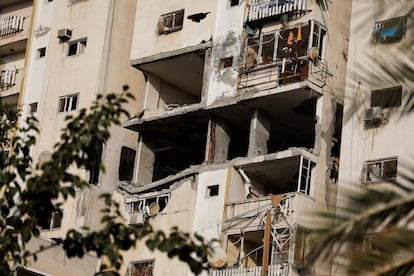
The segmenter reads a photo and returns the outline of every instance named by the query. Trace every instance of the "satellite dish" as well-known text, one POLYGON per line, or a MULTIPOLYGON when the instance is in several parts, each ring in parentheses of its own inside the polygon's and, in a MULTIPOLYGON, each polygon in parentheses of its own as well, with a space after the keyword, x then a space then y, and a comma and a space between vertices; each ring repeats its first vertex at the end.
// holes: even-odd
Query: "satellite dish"
POLYGON ((160 210, 160 207, 158 203, 154 202, 155 203, 151 203, 149 206, 149 214, 152 216, 154 216, 158 214, 160 210))
POLYGON ((227 263, 227 255, 223 248, 218 246, 212 248, 213 253, 207 257, 209 263, 212 267, 219 268, 224 267, 227 263))
POLYGON ((52 153, 49 151, 43 151, 39 154, 38 159, 38 164, 40 168, 45 162, 46 162, 50 160, 51 158, 52 153))

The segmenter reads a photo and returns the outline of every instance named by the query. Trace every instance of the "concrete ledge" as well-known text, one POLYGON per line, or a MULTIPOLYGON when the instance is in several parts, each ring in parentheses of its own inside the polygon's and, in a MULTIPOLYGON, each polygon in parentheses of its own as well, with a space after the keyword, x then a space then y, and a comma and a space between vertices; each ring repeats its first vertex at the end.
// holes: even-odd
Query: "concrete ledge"
POLYGON ((212 42, 210 41, 206 41, 208 42, 201 43, 197 45, 187 47, 172 51, 165 52, 153 55, 140 58, 131 60, 130 63, 133 66, 139 68, 139 66, 144 64, 149 63, 176 56, 201 50, 204 50, 212 47, 212 42))

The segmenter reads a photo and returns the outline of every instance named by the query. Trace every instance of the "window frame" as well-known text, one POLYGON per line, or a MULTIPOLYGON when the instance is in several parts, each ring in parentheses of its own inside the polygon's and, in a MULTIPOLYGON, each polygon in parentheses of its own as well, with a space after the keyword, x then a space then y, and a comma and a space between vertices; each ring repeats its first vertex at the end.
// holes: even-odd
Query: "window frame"
POLYGON ((214 184, 216 185, 208 185, 206 188, 206 198, 216 197, 219 196, 220 192, 220 185, 218 184, 214 184))
POLYGON ((159 35, 172 33, 181 30, 182 28, 183 30, 185 9, 179 9, 181 10, 174 11, 166 14, 162 14, 159 19, 158 26, 158 33, 159 35), (179 18, 177 23, 177 15, 182 15, 181 19, 180 20, 179 18), (171 26, 167 26, 166 22, 167 23, 171 23, 171 26), (172 17, 172 19, 167 21, 168 17, 172 17), (180 23, 182 24, 177 24, 180 23))
POLYGON ((127 276, 140 275, 153 275, 154 271, 155 261, 155 259, 146 259, 148 260, 132 261, 128 264, 127 270, 125 275, 127 276), (147 271, 142 271, 138 270, 143 268, 150 268, 145 270, 147 271))
POLYGON ((77 56, 85 52, 85 49, 87 45, 87 37, 68 42, 67 41, 68 46, 67 44, 66 56, 69 57, 73 56, 77 56), (71 49, 72 46, 76 46, 76 49, 71 49))
POLYGON ((402 16, 400 17, 396 17, 380 21, 375 22, 373 27, 372 36, 372 42, 375 44, 387 44, 398 43, 406 36, 407 26, 407 16, 402 16), (399 37, 387 37, 392 39, 391 40, 387 40, 387 38, 382 37, 381 34, 382 36, 381 30, 387 29, 386 24, 391 25, 387 28, 402 28, 401 36, 399 37), (393 23, 401 23, 401 25, 392 26, 392 22, 393 23))
POLYGON ((73 111, 78 109, 79 103, 79 93, 73 93, 75 94, 71 94, 59 97, 58 104, 58 113, 65 113, 73 111), (75 107, 73 107, 73 100, 76 99, 75 107), (62 102, 63 104, 63 105, 61 104, 62 102))
POLYGON ((384 182, 391 181, 396 181, 398 174, 398 157, 396 156, 392 156, 394 157, 390 157, 379 159, 365 161, 364 164, 361 176, 361 180, 362 184, 371 184, 384 182), (395 162, 395 171, 392 176, 389 176, 385 175, 384 164, 391 162, 395 162), (371 170, 371 165, 379 165, 379 167, 375 169, 379 171, 379 175, 375 175, 376 179, 372 179, 370 175, 369 174, 371 173, 372 169, 371 170))
POLYGON ((383 108, 396 108, 401 107, 403 99, 403 86, 401 85, 396 85, 398 86, 394 86, 381 89, 372 90, 371 93, 371 102, 370 106, 372 107, 379 106, 383 108), (376 95, 378 98, 377 100, 375 97, 376 95), (381 99, 381 98, 386 98, 382 100, 381 99))
POLYGON ((33 103, 29 103, 28 106, 28 112, 29 114, 33 114, 37 113, 38 109, 38 102, 31 102, 33 103))

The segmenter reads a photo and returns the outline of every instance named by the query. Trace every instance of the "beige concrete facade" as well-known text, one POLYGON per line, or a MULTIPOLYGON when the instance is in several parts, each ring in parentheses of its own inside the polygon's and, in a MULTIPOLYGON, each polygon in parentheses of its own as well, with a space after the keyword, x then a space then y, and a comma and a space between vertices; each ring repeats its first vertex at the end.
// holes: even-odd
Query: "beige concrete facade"
MULTIPOLYGON (((407 194, 406 188, 412 186, 412 161, 413 151, 411 144, 414 135, 412 130, 413 120, 412 112, 413 80, 413 9, 412 1, 374 1, 353 1, 352 6, 348 58, 348 62, 344 108, 344 115, 341 156, 338 191, 338 206, 345 207, 349 204, 348 198, 357 193, 361 187, 394 189, 404 195, 407 194)), ((345 275, 339 266, 333 270, 334 275, 345 275)), ((400 256, 389 259, 400 260, 400 256)), ((369 234, 375 235, 373 231, 369 234)))
MULTIPOLYGON (((24 39, 30 41, 23 52, 12 56, 8 55, 5 60, 12 59, 15 64, 25 64, 25 76, 19 106, 22 110, 22 121, 30 112, 39 119, 39 129, 38 142, 31 153, 35 162, 40 162, 46 158, 60 138, 59 130, 65 127, 65 115, 75 115, 77 110, 89 107, 99 94, 105 94, 122 91, 122 86, 127 84, 138 100, 143 89, 143 76, 130 66, 129 56, 132 39, 133 22, 136 1, 128 0, 48 1, 40 0, 29 4, 20 9, 21 2, 2 8, 8 15, 13 12, 15 5, 19 15, 28 13, 25 23, 33 17, 32 32, 26 32, 24 39)), ((98 198, 100 194, 114 191, 120 178, 121 156, 125 149, 133 149, 137 147, 137 134, 121 127, 112 127, 113 137, 103 145, 102 158, 106 171, 95 176, 90 188, 77 192, 77 197, 63 203, 61 213, 52 213, 50 226, 41 231, 42 240, 35 239, 29 246, 34 249, 44 244, 50 244, 51 238, 62 237, 70 229, 86 226, 93 230, 100 229, 100 210, 104 205, 98 198)), ((80 260, 67 258, 61 249, 57 247, 38 254, 38 260, 31 262, 28 268, 46 275, 91 275, 99 269, 100 259, 95 256, 88 256, 80 260)), ((133 113, 139 111, 139 100, 128 103, 125 108, 133 113)), ((91 173, 80 169, 78 174, 91 182, 91 173)))
MULTIPOLYGON (((306 271, 318 276, 329 272, 330 264, 318 264, 313 267, 304 267, 304 254, 311 249, 309 242, 310 229, 316 225, 312 212, 320 208, 335 207, 338 170, 333 161, 339 159, 341 140, 342 108, 344 100, 351 2, 308 1, 216 1, 205 3, 190 1, 167 1, 156 4, 138 1, 131 58, 131 63, 146 76, 146 82, 141 115, 124 122, 124 126, 139 133, 134 182, 120 182, 119 192, 124 198, 131 226, 147 222, 158 226, 160 221, 167 222, 182 206, 190 216, 175 219, 173 224, 162 224, 164 231, 177 223, 186 225, 184 230, 220 240, 225 266, 220 269, 211 269, 210 275, 236 275, 246 272, 261 275, 266 211, 271 211, 271 232, 268 275, 298 275, 306 271), (186 184, 189 190, 184 201, 182 192, 186 184)), ((158 253, 147 253, 142 244, 136 251, 125 254, 121 273, 140 273, 146 269, 163 276, 166 268, 173 264, 158 253)), ((177 275, 192 275, 184 264, 177 266, 177 275)))
MULTIPOLYGON (((36 240, 29 246, 35 248, 65 234, 70 229, 85 226, 99 230, 99 193, 114 192, 114 199, 123 203, 125 217, 132 228, 144 222, 168 232, 171 227, 178 226, 183 231, 202 234, 206 239, 219 239, 225 266, 205 273, 213 276, 234 275, 245 272, 261 274, 266 211, 270 211, 272 237, 269 242, 269 275, 298 275, 304 272, 319 276, 329 272, 330 264, 318 264, 312 267, 305 267, 304 256, 310 249, 310 230, 317 223, 311 213, 319 208, 333 208, 336 203, 338 172, 334 161, 340 159, 342 117, 345 89, 351 7, 351 1, 327 1, 305 0, 279 1, 267 0, 211 1, 169 0, 155 1, 117 0, 49 1, 39 0, 34 2, 32 32, 25 36, 30 42, 25 54, 7 55, 5 66, 27 66, 20 101, 24 117, 34 111, 40 122, 39 142, 32 151, 33 159, 41 161, 59 140, 59 131, 64 125, 64 117, 90 105, 98 94, 121 91, 121 85, 128 84, 138 99, 125 107, 134 117, 125 119, 124 128, 113 127, 113 138, 103 146, 102 157, 106 169, 89 189, 78 191, 76 198, 65 202, 61 224, 42 231, 42 239, 36 240)), ((192 275, 187 265, 158 252, 150 252, 142 241, 136 249, 125 252, 121 276, 150 270, 156 275, 192 275)), ((89 275, 97 270, 101 260, 91 255, 80 260, 67 259, 59 247, 38 256, 39 260, 30 264, 29 268, 47 275, 89 275)), ((79 170, 78 174, 89 180, 90 172, 79 170)), ((27 7, 17 9, 19 14, 31 10, 27 7)), ((8 1, 10 10, 19 1, 8 1)))

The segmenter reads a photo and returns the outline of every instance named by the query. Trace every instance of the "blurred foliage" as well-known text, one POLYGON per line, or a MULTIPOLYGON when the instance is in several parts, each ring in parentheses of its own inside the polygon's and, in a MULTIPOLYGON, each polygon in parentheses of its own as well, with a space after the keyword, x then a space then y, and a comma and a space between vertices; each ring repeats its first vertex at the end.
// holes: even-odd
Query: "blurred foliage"
POLYGON ((319 217, 324 220, 320 228, 315 229, 315 235, 314 245, 308 257, 310 264, 318 260, 327 260, 333 258, 335 275, 412 275, 414 271, 414 190, 404 190, 393 184, 387 183, 393 186, 392 190, 388 185, 369 187, 351 191, 342 191, 339 201, 340 202, 335 211, 319 213, 319 217))
MULTIPOLYGON (((0 115, 2 119, 0 123, 0 151, 8 154, 1 154, 0 189, 0 275, 8 275, 19 266, 28 264, 31 259, 36 260, 39 253, 51 247, 60 246, 64 249, 68 257, 81 257, 88 253, 94 253, 99 257, 104 257, 110 262, 109 266, 103 265, 102 270, 115 272, 121 267, 123 260, 120 252, 135 247, 138 240, 145 239, 147 247, 152 250, 159 250, 166 253, 170 258, 177 257, 188 264, 194 273, 198 274, 207 267, 205 260, 210 248, 200 236, 193 237, 174 228, 168 236, 163 231, 155 231, 149 224, 138 228, 130 227, 119 221, 121 216, 120 206, 111 200, 111 195, 105 193, 100 197, 105 203, 101 219, 102 227, 99 231, 77 230, 69 230, 64 238, 54 239, 54 243, 48 247, 42 247, 35 251, 27 251, 26 246, 31 239, 40 235, 41 226, 49 224, 47 215, 60 208, 64 200, 75 196, 77 190, 89 186, 88 182, 71 172, 75 168, 92 169, 98 160, 94 157, 96 150, 94 141, 107 141, 110 137, 109 129, 112 124, 121 125, 121 115, 129 115, 122 106, 132 97, 126 85, 122 94, 110 94, 105 97, 99 96, 89 110, 81 109, 74 117, 66 116, 67 125, 60 135, 60 140, 55 146, 50 159, 35 167, 30 152, 35 143, 38 131, 36 118, 29 116, 17 131, 18 135, 12 135, 16 128, 16 112, 0 105, 0 115)), ((99 166, 104 170, 99 157, 99 166)))

